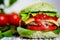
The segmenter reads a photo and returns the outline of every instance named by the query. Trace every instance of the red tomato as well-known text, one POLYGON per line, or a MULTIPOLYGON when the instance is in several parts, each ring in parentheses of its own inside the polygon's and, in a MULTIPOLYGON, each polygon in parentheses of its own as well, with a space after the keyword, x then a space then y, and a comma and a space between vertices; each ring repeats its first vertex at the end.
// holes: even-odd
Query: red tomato
POLYGON ((47 19, 48 16, 45 14, 38 14, 33 18, 37 18, 42 20, 43 19, 47 19))
POLYGON ((54 26, 49 26, 49 27, 45 29, 49 30, 54 30, 58 27, 54 26))
POLYGON ((56 21, 58 20, 58 18, 46 15, 47 14, 36 14, 38 15, 34 16, 36 22, 37 21, 40 19, 41 20, 46 20, 49 19, 47 20, 52 19, 56 21))
POLYGON ((44 20, 49 19, 47 20, 51 19, 56 20, 58 19, 56 17, 48 16, 45 14, 36 14, 38 15, 34 16, 35 22, 39 25, 37 26, 28 26, 27 28, 31 30, 39 30, 37 31, 44 30, 42 31, 47 30, 54 30, 58 27, 54 26, 44 26, 41 22, 41 20, 44 20))
POLYGON ((56 21, 59 19, 55 17, 52 17, 52 19, 54 19, 56 21))
POLYGON ((9 14, 9 20, 10 24, 17 25, 19 25, 19 21, 21 21, 21 18, 17 15, 19 14, 14 13, 10 13, 12 14, 9 14))
POLYGON ((8 19, 7 15, 3 14, 0 14, 0 25, 3 26, 7 24, 8 23, 8 19))
POLYGON ((54 26, 50 26, 46 27, 42 26, 28 26, 27 28, 31 30, 40 31, 40 30, 44 31, 45 30, 50 30, 48 31, 53 30, 54 30, 58 27, 54 26))

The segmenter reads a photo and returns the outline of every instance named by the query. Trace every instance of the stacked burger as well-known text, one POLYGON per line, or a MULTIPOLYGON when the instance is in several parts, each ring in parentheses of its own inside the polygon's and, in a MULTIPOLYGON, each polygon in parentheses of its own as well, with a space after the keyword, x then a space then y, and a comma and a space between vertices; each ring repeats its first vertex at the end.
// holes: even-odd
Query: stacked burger
POLYGON ((51 5, 47 3, 43 2, 39 3, 37 3, 25 8, 20 12, 20 16, 22 19, 22 21, 20 21, 19 26, 17 29, 18 32, 21 37, 34 38, 54 38, 58 36, 60 28, 59 25, 58 21, 59 15, 58 17, 57 12, 56 8, 55 8, 51 5))

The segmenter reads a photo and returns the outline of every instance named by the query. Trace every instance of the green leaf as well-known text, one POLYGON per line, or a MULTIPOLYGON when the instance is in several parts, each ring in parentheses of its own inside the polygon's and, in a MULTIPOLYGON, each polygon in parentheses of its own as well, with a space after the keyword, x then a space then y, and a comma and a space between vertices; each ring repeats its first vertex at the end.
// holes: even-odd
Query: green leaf
POLYGON ((13 33, 12 30, 8 30, 8 31, 3 32, 4 37, 11 37, 13 33))
POLYGON ((57 13, 56 17, 60 18, 60 14, 58 15, 57 13))
POLYGON ((4 4, 4 0, 0 0, 0 4, 4 4))
POLYGON ((0 13, 3 13, 4 12, 3 9, 0 9, 0 13))
POLYGON ((59 34, 60 32, 60 28, 57 29, 53 31, 53 32, 57 34, 59 34))
POLYGON ((20 16, 21 16, 23 21, 27 20, 29 18, 29 14, 22 14, 24 13, 20 14, 20 16))
POLYGON ((45 13, 49 16, 56 16, 56 13, 45 13))
POLYGON ((9 7, 14 4, 17 0, 9 0, 9 7))
POLYGON ((3 37, 2 34, 1 30, 0 33, 0 39, 3 37))
POLYGON ((17 32, 20 34, 28 36, 33 34, 34 33, 36 32, 34 31, 33 31, 26 29, 19 27, 17 27, 17 32))

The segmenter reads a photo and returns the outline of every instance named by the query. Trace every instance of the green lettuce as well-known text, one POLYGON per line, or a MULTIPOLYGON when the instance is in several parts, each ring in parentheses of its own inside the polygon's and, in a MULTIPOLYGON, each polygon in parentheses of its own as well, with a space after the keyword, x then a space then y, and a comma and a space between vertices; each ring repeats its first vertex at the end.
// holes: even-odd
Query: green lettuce
POLYGON ((36 32, 31 30, 30 30, 19 27, 17 27, 17 32, 21 35, 30 36, 34 33, 36 32))

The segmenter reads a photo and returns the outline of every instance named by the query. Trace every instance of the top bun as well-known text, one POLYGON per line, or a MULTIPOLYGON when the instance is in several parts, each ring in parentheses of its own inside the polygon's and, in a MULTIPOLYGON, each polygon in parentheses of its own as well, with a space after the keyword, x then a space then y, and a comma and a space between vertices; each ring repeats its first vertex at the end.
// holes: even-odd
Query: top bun
POLYGON ((53 12, 57 12, 56 8, 49 4, 44 2, 40 2, 38 3, 37 3, 25 8, 21 11, 21 13, 25 13, 34 12, 44 11, 53 12))

